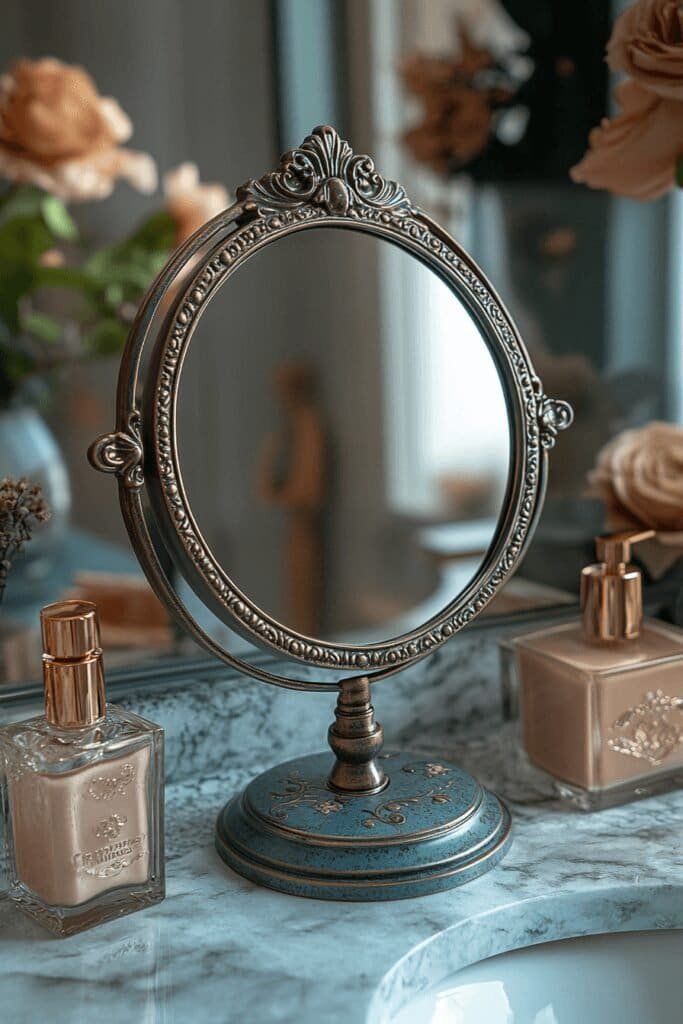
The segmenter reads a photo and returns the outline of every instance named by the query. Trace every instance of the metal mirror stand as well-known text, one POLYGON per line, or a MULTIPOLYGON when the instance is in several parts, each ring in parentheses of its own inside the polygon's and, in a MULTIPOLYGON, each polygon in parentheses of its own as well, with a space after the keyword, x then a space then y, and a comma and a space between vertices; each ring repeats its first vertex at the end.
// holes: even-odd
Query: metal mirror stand
POLYGON ((509 843, 510 816, 501 802, 458 767, 413 753, 382 751, 383 734, 370 701, 371 684, 428 655, 478 615, 512 574, 531 537, 543 498, 548 450, 573 417, 568 403, 546 397, 514 324, 476 265, 448 234, 411 203, 402 186, 381 176, 368 156, 355 154, 330 126, 317 127, 299 148, 284 155, 278 170, 239 187, 235 205, 209 223, 179 249, 150 290, 131 333, 122 361, 117 398, 117 430, 96 440, 88 453, 94 468, 118 475, 120 503, 132 544, 155 591, 176 618, 208 651, 257 679, 300 690, 339 689, 336 716, 327 736, 336 760, 319 753, 268 770, 229 802, 218 817, 216 847, 225 861, 248 879, 295 894, 349 900, 390 899, 438 891, 482 874, 503 856, 509 843), (409 633, 377 644, 351 645, 305 637, 267 615, 234 582, 216 558, 196 525, 183 483, 176 444, 176 405, 183 361, 203 311, 220 286, 254 253, 293 232, 328 227, 367 232, 408 252, 439 276, 470 311, 493 357, 505 391, 512 441, 508 490, 493 541, 475 578, 442 612, 409 633), (193 590, 221 620, 258 645, 271 649, 290 660, 327 671, 327 679, 292 678, 239 659, 213 640, 185 607, 163 567, 168 555, 193 590))

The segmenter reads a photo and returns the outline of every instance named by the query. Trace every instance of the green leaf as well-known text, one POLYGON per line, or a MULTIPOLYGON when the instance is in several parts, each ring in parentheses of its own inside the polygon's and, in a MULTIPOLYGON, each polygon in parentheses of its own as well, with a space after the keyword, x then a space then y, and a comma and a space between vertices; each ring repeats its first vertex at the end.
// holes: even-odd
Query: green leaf
POLYGON ((12 342, 12 336, 5 322, 0 317, 0 349, 4 347, 10 347, 12 342))
POLYGON ((33 186, 23 185, 9 189, 0 200, 0 224, 17 217, 29 217, 38 218, 42 217, 41 204, 47 195, 44 191, 33 186))
POLYGON ((127 327, 117 319, 110 317, 101 320, 92 328, 84 334, 83 340, 87 351, 92 355, 105 355, 119 352, 124 346, 128 332, 127 327))
POLYGON ((99 288, 97 282, 84 270, 78 267, 49 267, 37 266, 34 271, 34 287, 59 288, 74 290, 80 290, 86 293, 91 293, 99 288))
POLYGON ((676 184, 679 188, 683 188, 683 155, 677 159, 675 170, 675 176, 676 184))
POLYGON ((30 292, 35 285, 35 274, 40 256, 53 245, 53 237, 41 217, 27 214, 4 221, 0 220, 0 315, 12 334, 20 329, 19 316, 19 304, 22 297, 30 292))
POLYGON ((104 289, 113 284, 119 284, 125 291, 125 297, 132 297, 145 291, 167 259, 167 253, 147 250, 140 247, 128 245, 124 248, 119 246, 97 252, 87 261, 84 268, 88 274, 94 280, 104 289))
POLYGON ((57 238, 67 241, 76 241, 79 236, 78 228, 68 212, 66 206, 61 200, 54 196, 46 194, 43 198, 40 207, 44 221, 53 234, 57 238))
POLYGON ((28 354, 18 349, 16 340, 12 336, 6 323, 0 318, 0 405, 10 400, 25 377, 34 368, 33 363, 28 354))
POLYGON ((33 283, 33 276, 30 266, 24 266, 17 264, 6 265, 0 262, 0 316, 11 334, 15 334, 20 330, 19 313, 19 300, 30 291, 33 283))
POLYGON ((26 353, 13 350, 4 350, 2 354, 2 358, 0 362, 0 401, 5 401, 14 394, 21 383, 35 368, 34 363, 26 353))
POLYGON ((41 254, 53 246, 53 236, 41 218, 30 216, 20 216, 5 222, 0 226, 0 261, 3 265, 8 264, 15 265, 34 266, 41 254))
POLYGON ((111 309, 116 310, 124 300, 124 289, 120 283, 111 283, 105 288, 104 297, 106 303, 111 309))
POLYGON ((85 263, 84 270, 104 292, 104 302, 111 304, 112 296, 120 296, 120 301, 133 300, 148 288, 154 278, 167 261, 174 244, 175 226, 169 215, 162 211, 148 218, 130 238, 94 253, 85 263))
POLYGON ((53 318, 39 311, 32 311, 22 319, 22 327, 26 332, 31 334, 40 340, 51 344, 55 344, 61 339, 63 332, 60 323, 53 318))
POLYGON ((120 243, 122 247, 130 246, 134 248, 139 248, 158 251, 164 250, 168 255, 175 245, 176 229, 175 222, 167 212, 159 211, 145 220, 127 241, 120 243))

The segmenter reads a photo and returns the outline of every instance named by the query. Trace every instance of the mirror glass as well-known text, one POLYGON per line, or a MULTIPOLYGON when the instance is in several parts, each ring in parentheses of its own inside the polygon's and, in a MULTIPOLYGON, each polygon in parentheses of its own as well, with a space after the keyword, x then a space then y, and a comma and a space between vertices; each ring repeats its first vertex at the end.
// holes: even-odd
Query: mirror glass
POLYGON ((177 420, 180 467, 194 519, 218 562, 239 588, 265 612, 294 631, 328 640, 369 643, 400 635, 434 616, 471 582, 493 538, 506 493, 510 456, 509 416, 498 371, 479 328, 463 303, 439 276, 408 253, 379 238, 358 231, 318 228, 298 232, 265 247, 234 273, 208 305, 192 339, 181 376, 177 420), (224 400, 208 403, 202 397, 220 391, 224 400))

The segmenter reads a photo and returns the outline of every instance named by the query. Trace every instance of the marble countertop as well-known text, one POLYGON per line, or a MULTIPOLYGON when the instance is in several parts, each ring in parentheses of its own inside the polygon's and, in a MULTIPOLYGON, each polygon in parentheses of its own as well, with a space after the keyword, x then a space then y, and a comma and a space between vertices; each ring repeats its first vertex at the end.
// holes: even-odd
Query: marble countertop
POLYGON ((56 940, 0 899, 0 1001, 2 1020, 14 1024, 106 1021, 110 1024, 199 1024, 206 1022, 280 1022, 340 1024, 388 1022, 403 1000, 466 964, 507 949, 571 935, 640 928, 683 927, 683 791, 590 815, 562 809, 554 800, 548 784, 517 751, 512 727, 459 746, 456 758, 507 799, 514 814, 515 841, 506 859, 488 874, 463 888, 418 899, 372 904, 327 903, 295 898, 257 888, 230 872, 212 849, 213 820, 225 800, 261 767, 227 769, 219 776, 173 783, 167 790, 167 898, 161 905, 68 939, 56 940))

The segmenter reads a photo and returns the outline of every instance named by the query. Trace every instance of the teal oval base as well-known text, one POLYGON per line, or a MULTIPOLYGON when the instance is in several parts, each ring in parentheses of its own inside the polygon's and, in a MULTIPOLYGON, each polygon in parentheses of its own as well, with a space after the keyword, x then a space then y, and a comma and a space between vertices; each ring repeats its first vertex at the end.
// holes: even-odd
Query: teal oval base
POLYGON ((255 779, 220 812, 216 827, 216 851, 234 871, 254 882, 295 895, 332 900, 365 901, 407 898, 449 889, 483 875, 505 855, 510 843, 510 815, 504 804, 462 769, 443 761, 408 752, 383 753, 381 760, 389 781, 382 791, 370 796, 344 796, 330 788, 327 781, 333 763, 330 752, 295 759, 271 769, 255 779))

